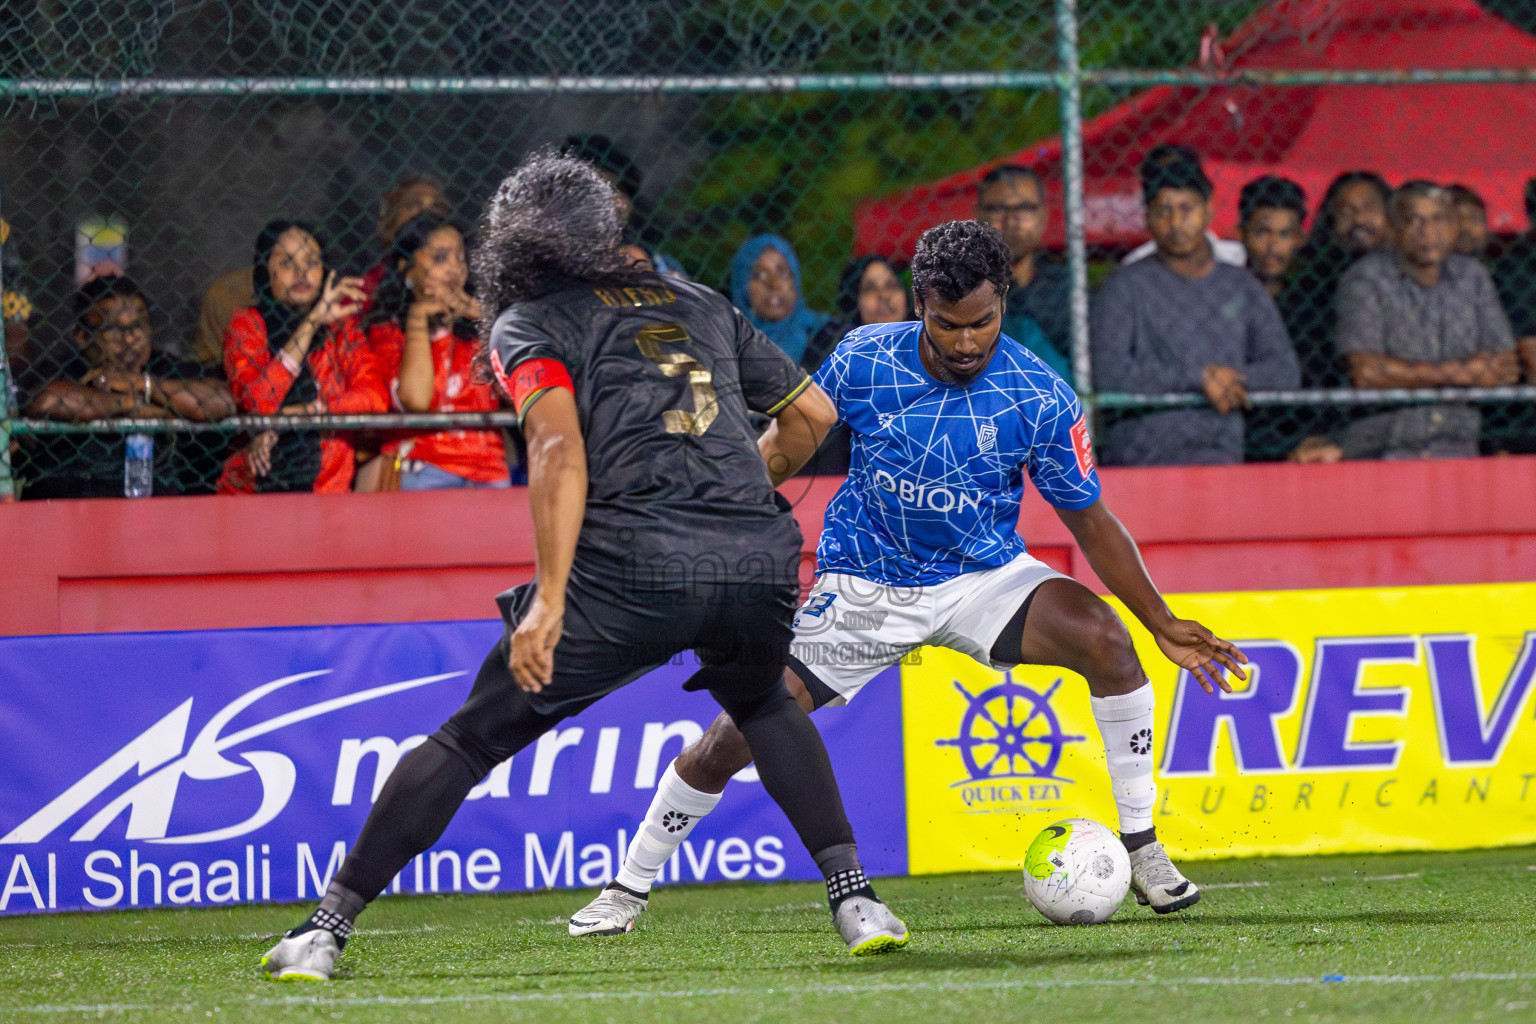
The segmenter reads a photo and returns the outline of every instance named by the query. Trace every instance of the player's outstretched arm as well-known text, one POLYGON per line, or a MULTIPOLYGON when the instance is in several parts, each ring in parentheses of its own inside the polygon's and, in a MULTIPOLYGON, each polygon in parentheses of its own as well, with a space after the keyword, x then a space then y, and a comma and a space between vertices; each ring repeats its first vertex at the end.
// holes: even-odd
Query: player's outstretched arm
POLYGON ((790 477, 813 456, 829 432, 838 422, 838 412, 830 397, 812 382, 791 404, 777 414, 758 442, 759 451, 768 467, 773 484, 777 486, 790 477))
POLYGON ((561 636, 567 584, 584 515, 588 484, 585 443, 573 394, 562 388, 550 388, 527 409, 523 424, 528 454, 529 497, 535 533, 536 553, 536 596, 512 637, 509 667, 519 687, 535 693, 551 682, 554 650, 561 636))
POLYGON ((1240 666, 1249 660, 1236 645, 1221 639, 1200 623, 1175 617, 1150 578, 1134 540, 1101 499, 1081 510, 1056 509, 1058 516, 1073 534, 1089 563, 1106 587, 1130 609, 1152 634, 1163 654, 1176 664, 1189 671, 1207 693, 1214 693, 1213 685, 1231 693, 1223 669, 1247 679, 1240 666))

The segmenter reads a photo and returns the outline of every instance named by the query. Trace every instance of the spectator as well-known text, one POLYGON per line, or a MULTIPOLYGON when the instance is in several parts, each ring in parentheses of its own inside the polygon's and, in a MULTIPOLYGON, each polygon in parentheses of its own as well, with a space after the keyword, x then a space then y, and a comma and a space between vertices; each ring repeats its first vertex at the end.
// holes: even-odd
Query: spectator
POLYGON ((251 267, 242 267, 223 274, 214 280, 205 291, 200 302, 198 324, 193 341, 193 356, 203 366, 221 366, 223 361, 223 342, 230 322, 238 311, 250 307, 254 300, 251 267))
POLYGON ((1050 219, 1042 182, 1034 171, 1021 165, 1003 165, 988 171, 978 186, 975 219, 992 225, 1002 233, 1013 259, 1013 281, 1006 298, 1002 330, 1043 360, 1064 379, 1071 383, 1071 288, 1069 271, 1062 263, 1045 260, 1041 244, 1050 219))
POLYGON ((628 224, 633 214, 636 197, 643 183, 643 176, 636 163, 605 134, 573 135, 566 139, 561 153, 590 162, 597 171, 615 190, 621 230, 628 224))
MULTIPOLYGON (((3 341, 11 376, 10 381, 12 389, 28 366, 30 357, 30 337, 28 321, 32 313, 32 301, 21 285, 21 262, 17 254, 17 246, 10 240, 11 228, 7 221, 0 219, 0 275, 3 279, 3 291, 0 295, 0 320, 3 324, 3 341)), ((0 403, 20 397, 18 392, 8 395, 0 390, 0 403)))
MULTIPOLYGON (((1199 165, 1199 156, 1193 149, 1180 144, 1163 143, 1154 147, 1143 159, 1142 168, 1168 162, 1190 162, 1199 165)), ((1216 261, 1240 267, 1245 266, 1247 262, 1246 251, 1241 242, 1221 238, 1207 227, 1205 234, 1216 261)), ((1157 250, 1156 240, 1152 239, 1133 249, 1122 258, 1121 265, 1128 265, 1152 256, 1157 250)))
POLYGON ((666 276, 686 281, 691 280, 678 262, 674 259, 642 244, 632 233, 627 232, 620 247, 620 252, 624 255, 630 266, 640 270, 651 270, 666 276))
MULTIPOLYGON (((199 321, 193 344, 194 356, 201 364, 218 366, 222 364, 224 339, 230 323, 238 311, 251 307, 255 300, 251 267, 242 267, 219 276, 206 290, 200 306, 199 321)), ((449 211, 441 184, 434 178, 421 174, 412 174, 398 180, 381 198, 377 228, 380 240, 387 250, 401 225, 422 213, 433 212, 446 217, 449 211)), ((370 296, 384 274, 384 264, 382 260, 363 277, 365 296, 370 296)))
MULTIPOLYGON (((237 403, 244 412, 265 415, 304 415, 384 412, 388 404, 377 366, 353 315, 363 298, 362 281, 353 277, 339 278, 324 268, 321 247, 310 225, 281 219, 267 224, 258 236, 253 257, 254 305, 234 315, 224 345, 226 374, 237 403)), ((353 446, 344 436, 313 431, 265 431, 227 462, 218 486, 221 492, 282 491, 340 492, 349 489, 355 472, 353 446)))
POLYGON ((1142 393, 1189 392, 1203 394, 1212 407, 1153 412, 1122 420, 1106 429, 1101 452, 1106 463, 1137 465, 1241 462, 1243 456, 1244 418, 1240 410, 1248 405, 1248 389, 1292 389, 1298 382, 1298 368, 1273 301, 1256 279, 1245 270, 1217 261, 1206 231, 1211 218, 1211 183, 1191 153, 1154 150, 1140 167, 1147 222, 1156 244, 1155 257, 1120 267, 1102 287, 1093 310, 1091 334, 1096 383, 1099 390, 1142 393))
POLYGON ((749 239, 737 252, 731 264, 731 299, 752 324, 761 330, 792 359, 808 369, 808 356, 814 358, 810 341, 831 319, 829 315, 811 310, 804 302, 800 268, 795 252, 789 242, 778 235, 762 234, 749 239))
MULTIPOLYGON (((1347 357, 1352 381, 1357 388, 1395 388, 1505 385, 1519 377, 1513 337, 1488 271, 1476 259, 1453 252, 1457 225, 1453 201, 1447 190, 1427 181, 1412 181, 1392 192, 1389 208, 1392 247, 1366 255, 1344 274, 1338 293, 1338 347, 1347 357)), ((1368 416, 1349 424, 1341 447, 1346 458, 1460 457, 1477 455, 1481 418, 1474 405, 1448 404, 1414 406, 1368 416)))
MULTIPOLYGON (((1348 374, 1334 344, 1335 297, 1340 277, 1356 259, 1379 248, 1386 240, 1389 187, 1381 176, 1371 171, 1355 170, 1338 175, 1329 186, 1314 217, 1310 236, 1296 257, 1296 269, 1282 289, 1278 304, 1301 365, 1304 386, 1311 388, 1336 388, 1348 386, 1348 374)), ((1324 412, 1318 416, 1314 428, 1327 429, 1335 424, 1337 417, 1324 412)))
POLYGON ((1279 296, 1295 255, 1302 242, 1306 208, 1305 192, 1295 181, 1267 174, 1243 186, 1239 201, 1240 231, 1248 266, 1272 297, 1279 296))
MULTIPOLYGON (((468 274, 463 233, 457 226, 434 214, 425 214, 406 223, 398 232, 388 258, 391 267, 376 292, 367 337, 398 412, 490 412, 500 407, 489 382, 477 382, 473 363, 480 346, 474 321, 482 315, 478 304, 465 291, 468 274)), ((503 436, 498 430, 448 430, 420 433, 384 444, 385 481, 398 481, 398 489, 408 491, 450 488, 506 487, 510 483, 503 436)))
POLYGON ((398 232, 406 223, 423 214, 432 214, 446 219, 451 214, 441 183, 436 178, 423 174, 413 174, 398 180, 381 198, 377 228, 378 236, 386 251, 385 256, 363 276, 363 287, 368 300, 364 304, 365 311, 380 281, 387 275, 391 261, 390 250, 398 232))
POLYGON ((1528 231, 1512 243, 1495 266, 1494 275, 1501 303, 1510 320, 1527 379, 1536 383, 1536 177, 1525 182, 1524 204, 1528 222, 1528 231))
POLYGON ((904 321, 913 319, 909 292, 892 262, 883 256, 866 256, 854 261, 844 269, 839 282, 838 307, 841 317, 827 322, 812 339, 803 362, 809 372, 814 372, 848 332, 859 326, 904 321))
POLYGON ((643 271, 655 271, 654 257, 645 247, 634 241, 624 241, 618 248, 630 268, 643 271))
POLYGON ((1489 237, 1488 218, 1486 204, 1480 195, 1467 186, 1460 184, 1452 184, 1446 188, 1452 201, 1457 223, 1457 232, 1453 249, 1456 253, 1481 259, 1486 255, 1489 237))
MULTIPOLYGON (((828 322, 815 336, 803 364, 810 372, 819 366, 848 332, 860 326, 914 320, 910 293, 892 262, 883 256, 866 256, 854 261, 845 268, 839 282, 838 308, 843 318, 828 322)), ((797 474, 801 476, 821 476, 844 475, 848 472, 851 455, 851 442, 847 425, 839 423, 828 435, 814 456, 797 474)))
MULTIPOLYGON (((1306 211, 1305 192, 1299 185, 1289 179, 1267 175, 1248 182, 1241 191, 1238 204, 1240 233, 1249 268, 1273 298, 1280 294, 1302 240, 1306 211)), ((1309 446, 1296 455, 1299 440, 1318 417, 1318 410, 1292 407, 1269 407, 1251 411, 1246 418, 1245 459, 1258 462, 1285 453, 1299 460, 1313 453, 1309 446)))
MULTIPOLYGON (((73 343, 57 365, 57 379, 41 383, 30 370, 21 385, 28 393, 27 416, 66 422, 116 418, 176 418, 208 422, 232 415, 235 410, 229 391, 220 381, 199 379, 200 367, 153 350, 149 305, 137 285, 126 276, 110 275, 91 279, 77 293, 73 343)), ((41 437, 23 447, 17 475, 29 480, 27 498, 103 497, 124 495, 125 437, 119 434, 41 437)), ((153 494, 178 494, 197 487, 199 474, 208 480, 207 467, 198 467, 201 441, 157 432, 154 439, 153 494)))
POLYGON ((865 256, 848 265, 840 276, 838 303, 839 311, 848 318, 849 329, 857 326, 908 321, 914 319, 910 290, 903 281, 894 263, 884 256, 865 256))
POLYGON ((614 189, 620 224, 625 236, 625 246, 644 251, 654 271, 683 280, 693 280, 679 261, 641 240, 643 225, 636 199, 645 179, 636 162, 608 136, 600 134, 567 136, 562 153, 590 162, 597 171, 614 189))

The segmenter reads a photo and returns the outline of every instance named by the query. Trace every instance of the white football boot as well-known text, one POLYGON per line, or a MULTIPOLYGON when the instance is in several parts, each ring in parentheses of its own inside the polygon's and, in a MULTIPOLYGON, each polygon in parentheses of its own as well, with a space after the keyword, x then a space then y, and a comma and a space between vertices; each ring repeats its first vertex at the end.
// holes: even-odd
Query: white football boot
POLYGON ((908 930, 902 921, 895 916, 883 902, 863 896, 850 896, 840 903, 834 915, 834 922, 840 935, 846 943, 852 956, 878 955, 905 946, 909 940, 908 930))
POLYGON ((323 928, 315 928, 295 936, 284 936, 262 959, 261 968, 270 981, 329 981, 341 949, 333 933, 323 928))
POLYGON ((1161 842, 1154 842, 1129 853, 1132 870, 1131 889, 1140 905, 1149 906, 1158 914, 1166 914, 1185 909, 1200 901, 1200 892, 1197 886, 1183 875, 1171 862, 1161 842))
POLYGON ((633 930, 636 920, 648 905, 648 899, 618 888, 604 888, 589 904, 569 919, 569 934, 573 937, 596 935, 621 935, 633 930))

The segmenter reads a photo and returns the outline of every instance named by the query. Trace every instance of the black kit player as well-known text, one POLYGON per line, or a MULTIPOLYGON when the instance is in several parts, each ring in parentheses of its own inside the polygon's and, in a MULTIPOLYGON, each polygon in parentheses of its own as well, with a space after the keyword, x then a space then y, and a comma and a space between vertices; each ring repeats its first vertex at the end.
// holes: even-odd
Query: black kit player
POLYGON ((353 848, 314 913, 269 951, 262 966, 272 978, 327 980, 357 916, 410 860, 436 842, 471 789, 495 767, 565 719, 684 651, 694 650, 701 666, 684 688, 709 690, 746 739, 763 781, 824 873, 835 926, 853 954, 880 952, 906 943, 907 929, 875 896, 864 874, 820 733, 782 683, 798 594, 799 528, 775 487, 811 455, 837 416, 827 396, 721 295, 699 286, 625 268, 612 190, 589 164, 545 151, 533 154, 504 181, 488 205, 472 263, 484 305, 502 311, 489 332, 489 362, 521 418, 529 454, 529 494, 536 540, 536 581, 498 596, 507 631, 487 657, 463 706, 391 773, 353 848), (750 421, 751 411, 773 418, 760 441, 750 421))

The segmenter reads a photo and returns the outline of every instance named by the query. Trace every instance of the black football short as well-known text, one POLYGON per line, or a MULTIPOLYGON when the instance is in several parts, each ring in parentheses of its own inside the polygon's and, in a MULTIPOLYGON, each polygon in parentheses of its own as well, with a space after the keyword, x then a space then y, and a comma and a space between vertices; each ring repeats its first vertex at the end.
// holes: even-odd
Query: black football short
POLYGON ((729 714, 753 706, 782 686, 782 674, 793 635, 792 622, 799 592, 792 583, 701 582, 681 585, 676 590, 618 593, 600 580, 574 571, 568 588, 562 637, 555 649, 552 683, 537 693, 524 693, 514 679, 507 664, 511 635, 534 599, 535 587, 528 583, 497 596, 506 623, 504 636, 487 657, 464 704, 445 725, 446 731, 490 764, 505 758, 547 729, 653 669, 676 659, 697 668, 684 688, 709 690, 729 714))

